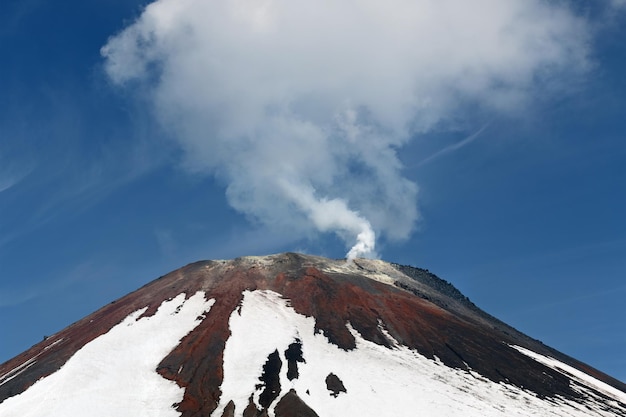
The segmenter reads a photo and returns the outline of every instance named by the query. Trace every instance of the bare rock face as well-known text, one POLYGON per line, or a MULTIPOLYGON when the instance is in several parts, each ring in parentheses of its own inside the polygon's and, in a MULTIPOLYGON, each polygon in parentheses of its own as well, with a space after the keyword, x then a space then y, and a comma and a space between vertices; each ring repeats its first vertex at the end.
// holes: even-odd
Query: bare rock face
POLYGON ((136 415, 154 406, 153 415, 275 417, 414 415, 417 408, 421 415, 510 415, 516 412, 570 416, 583 415, 626 415, 626 385, 530 338, 481 311, 451 285, 424 270, 373 260, 358 259, 352 262, 288 253, 264 257, 247 257, 226 261, 204 261, 191 264, 156 280, 79 321, 0 366, 0 417, 19 415, 26 409, 33 416, 71 415, 74 409, 93 406, 93 411, 81 415, 136 415), (137 364, 145 367, 116 382, 116 376, 137 364), (144 343, 151 355, 143 355, 138 343, 144 343), (152 352, 156 345, 165 353, 152 352), (157 397, 168 406, 158 406, 157 397), (153 364, 146 358, 157 357, 153 364))

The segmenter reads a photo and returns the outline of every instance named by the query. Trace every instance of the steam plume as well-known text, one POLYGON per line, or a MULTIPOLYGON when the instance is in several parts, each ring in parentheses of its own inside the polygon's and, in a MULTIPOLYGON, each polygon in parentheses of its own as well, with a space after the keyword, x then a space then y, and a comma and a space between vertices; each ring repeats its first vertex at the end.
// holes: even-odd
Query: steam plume
POLYGON ((472 103, 490 111, 514 111, 527 104, 537 86, 554 86, 566 73, 583 70, 586 64, 586 27, 562 3, 537 0, 441 0, 392 0, 385 2, 369 0, 158 0, 145 8, 139 19, 114 37, 102 48, 107 74, 114 83, 149 94, 157 118, 182 148, 187 170, 216 176, 226 183, 229 204, 255 221, 305 234, 315 231, 337 233, 350 248, 347 257, 375 256, 375 235, 390 240, 407 239, 419 215, 416 207, 417 185, 403 177, 396 151, 416 135, 444 123, 460 111, 459 103, 472 103))
POLYGON ((323 232, 328 231, 336 231, 340 233, 347 233, 352 236, 356 236, 356 242, 347 255, 347 260, 350 261, 357 257, 368 256, 375 256, 375 234, 369 221, 361 216, 356 212, 349 209, 345 201, 340 199, 328 200, 324 198, 320 199, 316 199, 313 194, 313 190, 308 187, 301 186, 297 187, 283 180, 282 185, 288 197, 292 199, 304 213, 306 213, 317 229, 323 232))

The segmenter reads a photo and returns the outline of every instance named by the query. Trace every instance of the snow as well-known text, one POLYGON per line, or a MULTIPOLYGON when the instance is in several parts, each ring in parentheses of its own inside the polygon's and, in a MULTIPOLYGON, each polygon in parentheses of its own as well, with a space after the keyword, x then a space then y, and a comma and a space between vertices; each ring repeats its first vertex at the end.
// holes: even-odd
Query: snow
POLYGON ((44 352, 58 345, 64 341, 64 339, 60 338, 47 346, 41 351, 33 357, 30 358, 20 365, 13 369, 0 376, 0 386, 8 382, 21 374, 36 363, 37 363, 37 358, 44 352))
POLYGON ((557 360, 551 357, 545 356, 519 346, 511 345, 514 348, 520 352, 549 367, 565 375, 581 384, 589 387, 605 395, 616 399, 626 405, 626 393, 599 380, 579 370, 557 360))
POLYGON ((182 338, 200 323, 202 314, 209 310, 214 301, 205 299, 204 293, 198 292, 187 300, 184 293, 171 300, 163 302, 153 317, 139 318, 146 308, 133 312, 107 333, 91 341, 70 358, 61 369, 49 376, 40 380, 19 395, 7 399, 0 405, 0 417, 112 417, 148 417, 167 417, 180 415, 171 405, 182 400, 185 391, 174 382, 164 379, 156 371, 157 365, 179 342, 182 338))
POLYGON ((223 393, 213 417, 220 417, 226 404, 232 399, 235 404, 235 416, 241 416, 252 392, 258 405, 258 396, 263 388, 257 388, 263 365, 269 354, 278 349, 282 363, 280 374, 281 393, 269 408, 269 416, 273 417, 275 404, 292 388, 320 417, 353 416, 361 417, 391 415, 395 417, 434 416, 525 416, 534 415, 562 417, 615 416, 612 412, 603 410, 597 406, 590 407, 560 398, 545 401, 538 398, 532 393, 504 383, 495 383, 475 373, 449 368, 438 361, 431 360, 393 341, 395 348, 389 349, 365 340, 354 329, 350 329, 356 339, 356 350, 345 351, 330 343, 324 335, 314 332, 315 319, 298 314, 278 293, 270 291, 245 291, 241 308, 231 315, 229 323, 232 334, 226 344, 224 355, 224 380, 221 388, 223 393), (286 348, 297 338, 301 340, 305 363, 298 363, 299 378, 292 381, 287 380, 286 348), (325 378, 332 372, 340 378, 347 390, 334 398, 326 387, 325 378))
MULTIPOLYGON (((347 352, 334 345, 321 333, 316 334, 314 318, 298 314, 282 296, 272 291, 244 291, 242 305, 229 318, 231 336, 226 342, 224 354, 224 379, 221 386, 222 396, 213 417, 221 417, 225 406, 231 399, 235 404, 235 416, 241 417, 251 395, 257 406, 263 387, 259 387, 263 366, 271 353, 278 350, 282 365, 279 376, 281 389, 268 411, 269 417, 275 417, 274 409, 280 398, 291 389, 321 417, 350 416, 368 417, 392 415, 396 417, 433 416, 493 417, 526 416, 577 417, 626 415, 626 394, 556 360, 517 346, 510 347, 568 376, 572 381, 572 387, 587 399, 577 402, 558 397, 543 401, 532 392, 504 383, 495 383, 472 371, 449 368, 438 360, 431 360, 400 344, 379 324, 393 348, 389 349, 366 340, 348 324, 356 342, 356 348, 347 352), (296 339, 300 340, 305 363, 298 363, 299 378, 288 381, 286 350, 296 339), (325 379, 331 372, 341 380, 347 391, 335 396, 327 389, 325 379)), ((135 311, 108 332, 84 346, 57 372, 37 382, 21 394, 7 399, 0 406, 0 417, 145 417, 172 417, 181 415, 172 405, 183 399, 184 390, 174 382, 163 378, 156 372, 157 364, 209 313, 214 300, 206 300, 202 291, 186 299, 184 294, 163 303, 152 317, 139 318, 146 309, 135 311)), ((0 377, 0 384, 35 363, 36 356, 0 377)))
POLYGON ((11 380, 19 375, 30 367, 36 363, 36 359, 38 355, 36 357, 29 359, 22 364, 8 372, 0 377, 0 386, 11 380))

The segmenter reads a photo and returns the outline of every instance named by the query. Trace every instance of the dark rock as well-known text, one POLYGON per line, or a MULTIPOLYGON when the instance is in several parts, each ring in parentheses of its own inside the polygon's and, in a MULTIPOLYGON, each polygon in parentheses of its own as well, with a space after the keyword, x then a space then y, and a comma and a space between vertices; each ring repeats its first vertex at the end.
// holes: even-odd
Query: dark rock
POLYGON ((318 417, 317 413, 312 409, 298 396, 296 392, 292 389, 285 395, 281 399, 276 406, 275 411, 275 417, 318 417))
POLYGON ((330 392, 330 395, 336 398, 341 392, 348 393, 343 383, 335 373, 330 373, 325 380, 327 388, 330 392))
POLYGON ((234 417, 235 406, 233 401, 231 400, 226 406, 222 414, 222 417, 234 417))
POLYGON ((288 367, 287 376, 289 380, 297 379, 299 375, 297 362, 304 363, 306 362, 303 357, 302 347, 302 343, 298 338, 292 343, 290 344, 285 352, 285 357, 288 363, 288 367))
POLYGON ((259 379, 262 381, 265 387, 264 391, 260 394, 259 401, 263 409, 267 409, 270 405, 278 396, 280 392, 280 385, 279 374, 282 366, 282 362, 280 359, 278 351, 276 350, 268 356, 268 358, 263 368, 263 373, 259 379))

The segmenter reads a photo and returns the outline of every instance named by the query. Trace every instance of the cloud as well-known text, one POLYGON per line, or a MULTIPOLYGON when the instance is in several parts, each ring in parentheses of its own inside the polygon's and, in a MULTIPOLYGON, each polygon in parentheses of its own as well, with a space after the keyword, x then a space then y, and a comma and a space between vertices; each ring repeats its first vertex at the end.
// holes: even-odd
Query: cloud
POLYGON ((41 294, 33 289, 27 289, 20 292, 13 289, 8 289, 2 288, 0 291, 0 308, 10 307, 22 304, 36 298, 41 294))
POLYGON ((609 0, 610 5, 614 8, 619 9, 626 7, 626 0, 609 0))
POLYGON ((159 229, 154 231, 154 235, 161 254, 167 258, 173 257, 176 253, 178 249, 178 245, 172 234, 172 232, 168 230, 159 229))
POLYGON ((487 124, 482 126, 479 130, 460 141, 447 146, 443 148, 419 162, 416 166, 422 166, 427 164, 445 155, 453 152, 464 147, 473 142, 487 129, 489 125, 487 124))
MULTIPOLYGON (((0 286, 0 308, 12 307, 23 304, 27 302, 45 295, 49 295, 54 292, 64 289, 86 279, 84 277, 94 277, 96 267, 90 262, 82 262, 72 267, 70 270, 66 271, 55 278, 29 285, 24 287, 16 286, 14 281, 10 286, 0 286)), ((18 279, 19 282, 28 282, 24 279, 18 279)))
POLYGON ((185 168, 192 172, 217 176, 226 184, 229 203, 256 223, 302 235, 318 232, 336 232, 349 246, 358 241, 351 255, 374 255, 373 234, 395 241, 409 237, 418 219, 417 185, 404 177, 397 153, 411 138, 457 117, 465 105, 479 106, 490 112, 513 112, 524 108, 536 94, 567 88, 569 79, 587 70, 589 28, 562 3, 536 0, 440 0, 341 1, 253 0, 159 0, 147 6, 137 21, 110 39, 102 49, 107 74, 114 83, 148 97, 157 118, 182 149, 185 168))
POLYGON ((5 141, 0 139, 0 193, 11 189, 25 179, 35 168, 35 164, 27 158, 9 151, 9 147, 5 141))
POLYGON ((11 175, 5 175, 1 177, 0 178, 0 193, 9 189, 16 185, 16 184, 20 182, 21 178, 23 178, 23 176, 18 176, 18 177, 11 175))

